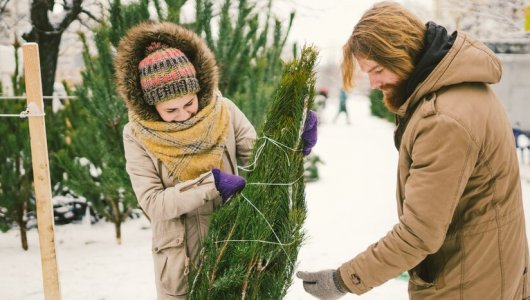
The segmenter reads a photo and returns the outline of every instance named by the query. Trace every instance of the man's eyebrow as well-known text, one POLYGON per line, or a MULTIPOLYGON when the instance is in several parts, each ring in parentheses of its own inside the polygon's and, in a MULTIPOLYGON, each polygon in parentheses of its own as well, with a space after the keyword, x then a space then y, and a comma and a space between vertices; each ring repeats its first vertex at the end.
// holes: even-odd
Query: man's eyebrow
POLYGON ((375 66, 371 68, 371 69, 366 72, 369 73, 370 73, 375 69, 381 66, 379 65, 375 65, 375 66))

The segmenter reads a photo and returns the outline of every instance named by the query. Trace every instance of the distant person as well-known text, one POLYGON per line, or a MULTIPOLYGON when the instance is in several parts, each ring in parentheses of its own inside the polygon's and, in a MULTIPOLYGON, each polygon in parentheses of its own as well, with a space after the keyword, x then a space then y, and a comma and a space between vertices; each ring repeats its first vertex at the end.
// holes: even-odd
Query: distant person
POLYGON ((346 92, 343 88, 341 88, 339 94, 339 106, 338 111, 333 121, 333 123, 335 123, 342 112, 346 117, 346 120, 347 124, 351 124, 347 108, 347 103, 348 96, 346 92))
POLYGON ((513 131, 516 148, 519 152, 520 153, 521 163, 525 164, 525 151, 527 147, 530 151, 530 146, 528 142, 530 134, 521 129, 520 123, 516 122, 514 128, 513 126, 513 131))
MULTIPOLYGON (((398 124, 395 133, 395 145, 399 152, 397 182, 397 204, 399 221, 387 234, 338 268, 312 272, 298 272, 306 292, 322 299, 338 299, 346 293, 363 294, 408 270, 410 277, 408 291, 410 299, 492 299, 499 300, 530 299, 529 256, 518 162, 512 130, 503 106, 489 85, 499 81, 502 73, 501 61, 484 44, 460 30, 448 35, 445 28, 432 22, 426 24, 398 3, 382 2, 375 5, 361 17, 344 47, 342 70, 344 86, 350 89, 356 65, 367 73, 372 87, 382 90, 387 108, 396 114, 398 124)), ((354 234, 339 239, 355 239, 354 234)))
POLYGON ((324 123, 324 113, 328 96, 328 89, 324 87, 323 87, 321 88, 320 88, 316 96, 315 97, 313 106, 313 110, 316 111, 318 117, 319 123, 320 124, 324 123))

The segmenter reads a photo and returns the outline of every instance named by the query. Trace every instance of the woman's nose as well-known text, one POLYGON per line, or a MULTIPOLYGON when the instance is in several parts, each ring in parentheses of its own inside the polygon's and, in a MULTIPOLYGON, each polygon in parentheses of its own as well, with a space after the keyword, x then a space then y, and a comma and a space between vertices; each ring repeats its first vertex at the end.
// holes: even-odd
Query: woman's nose
POLYGON ((173 119, 177 122, 180 122, 185 121, 189 118, 190 114, 187 112, 183 110, 182 110, 175 115, 175 119, 173 119))

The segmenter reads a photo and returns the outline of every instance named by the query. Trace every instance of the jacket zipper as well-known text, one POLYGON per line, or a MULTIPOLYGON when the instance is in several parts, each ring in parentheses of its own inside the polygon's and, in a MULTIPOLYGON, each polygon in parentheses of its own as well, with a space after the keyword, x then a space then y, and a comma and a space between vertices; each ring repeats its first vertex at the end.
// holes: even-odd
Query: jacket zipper
POLYGON ((183 192, 188 190, 196 186, 199 186, 203 184, 207 184, 211 182, 207 181, 209 182, 202 182, 211 175, 211 173, 208 173, 208 174, 204 176, 197 181, 183 187, 178 190, 181 192, 183 192))
POLYGON ((235 168, 233 163, 229 152, 226 146, 225 145, 224 152, 225 153, 227 157, 233 174, 237 174, 237 169, 235 168))

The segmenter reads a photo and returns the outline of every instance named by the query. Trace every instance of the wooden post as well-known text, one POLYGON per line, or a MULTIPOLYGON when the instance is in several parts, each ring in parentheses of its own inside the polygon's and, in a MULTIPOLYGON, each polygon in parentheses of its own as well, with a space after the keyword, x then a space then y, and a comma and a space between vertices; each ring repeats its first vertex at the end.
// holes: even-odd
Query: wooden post
POLYGON ((56 258, 54 232, 54 223, 48 154, 45 125, 43 96, 42 91, 38 44, 34 43, 28 43, 23 46, 23 54, 27 103, 29 111, 29 118, 28 116, 31 146, 32 163, 36 201, 38 228, 45 299, 50 300, 61 299, 58 271, 56 258))

